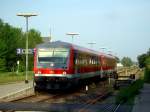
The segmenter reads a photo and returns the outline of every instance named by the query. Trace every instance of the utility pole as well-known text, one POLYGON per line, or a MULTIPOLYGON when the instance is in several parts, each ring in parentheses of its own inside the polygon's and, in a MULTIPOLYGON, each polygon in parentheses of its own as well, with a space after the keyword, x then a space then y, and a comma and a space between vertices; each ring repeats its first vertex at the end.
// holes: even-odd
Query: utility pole
POLYGON ((37 14, 33 13, 18 13, 17 16, 20 16, 25 17, 26 21, 26 53, 25 51, 26 57, 26 74, 25 83, 28 83, 28 53, 29 55, 28 51, 29 53, 28 48, 28 18, 33 16, 37 16, 37 14))
POLYGON ((87 43, 89 44, 92 49, 93 47, 93 45, 97 43, 94 42, 89 42, 91 43, 87 43))
POLYGON ((49 42, 53 41, 52 40, 51 29, 50 27, 50 33, 49 42))
POLYGON ((66 35, 70 35, 72 38, 72 45, 73 43, 74 36, 79 35, 80 34, 76 33, 70 32, 71 33, 66 33, 66 35))

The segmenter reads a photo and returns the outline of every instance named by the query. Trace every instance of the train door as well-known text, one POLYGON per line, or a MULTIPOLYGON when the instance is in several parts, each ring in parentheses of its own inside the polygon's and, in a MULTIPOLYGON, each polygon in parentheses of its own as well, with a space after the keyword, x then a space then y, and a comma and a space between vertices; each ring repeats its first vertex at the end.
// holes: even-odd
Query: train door
POLYGON ((99 69, 101 64, 99 57, 97 55, 96 60, 96 70, 98 73, 96 74, 101 75, 101 73, 99 69))
POLYGON ((78 54, 76 50, 74 52, 74 73, 77 74, 78 74, 78 63, 79 65, 78 54))
POLYGON ((104 61, 103 56, 100 56, 100 78, 103 78, 104 77, 104 73, 103 69, 104 61))

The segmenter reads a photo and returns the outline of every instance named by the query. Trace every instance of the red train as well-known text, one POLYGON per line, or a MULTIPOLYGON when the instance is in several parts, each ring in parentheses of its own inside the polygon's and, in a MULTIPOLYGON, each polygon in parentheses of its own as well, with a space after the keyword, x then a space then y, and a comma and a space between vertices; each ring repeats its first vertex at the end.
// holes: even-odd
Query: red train
POLYGON ((86 83, 90 81, 97 81, 104 78, 107 78, 108 76, 116 73, 116 61, 115 57, 101 53, 85 48, 79 46, 64 42, 58 41, 55 42, 47 43, 40 44, 36 47, 34 55, 34 79, 36 84, 36 88, 57 89, 65 89, 71 87, 72 85, 76 85, 80 83, 81 82, 86 83))

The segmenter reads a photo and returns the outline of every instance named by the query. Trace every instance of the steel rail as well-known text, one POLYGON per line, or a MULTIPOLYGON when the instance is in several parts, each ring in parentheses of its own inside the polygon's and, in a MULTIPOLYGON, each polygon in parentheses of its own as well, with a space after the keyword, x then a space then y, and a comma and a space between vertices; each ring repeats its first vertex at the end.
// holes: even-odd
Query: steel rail
POLYGON ((79 112, 84 112, 85 108, 86 109, 91 105, 97 103, 95 102, 99 102, 97 101, 108 95, 109 94, 111 93, 109 92, 106 93, 101 95, 99 95, 96 99, 88 100, 85 104, 81 104, 83 105, 81 109, 80 108, 79 112))

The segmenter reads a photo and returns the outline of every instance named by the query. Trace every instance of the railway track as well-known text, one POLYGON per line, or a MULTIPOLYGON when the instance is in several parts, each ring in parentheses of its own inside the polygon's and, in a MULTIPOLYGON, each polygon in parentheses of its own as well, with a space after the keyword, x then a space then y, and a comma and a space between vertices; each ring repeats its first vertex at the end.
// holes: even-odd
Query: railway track
MULTIPOLYGON (((37 105, 42 104, 40 105, 42 108, 42 105, 52 105, 52 108, 55 107, 55 102, 57 106, 57 104, 69 106, 66 104, 72 105, 76 105, 77 107, 79 106, 78 110, 82 112, 82 110, 88 109, 89 107, 90 106, 96 104, 96 106, 98 102, 102 100, 110 94, 112 94, 106 90, 104 90, 105 87, 106 85, 105 84, 101 83, 100 85, 93 89, 97 91, 94 92, 89 90, 88 93, 82 91, 84 90, 79 90, 66 93, 67 92, 61 93, 53 94, 46 92, 37 92, 36 95, 29 97, 17 100, 10 102, 10 105, 15 105, 16 103, 16 106, 25 104, 25 107, 27 104, 27 107, 31 105, 28 104, 34 105, 32 107, 36 108, 35 105, 36 103, 37 105)), ((65 108, 70 108, 68 107, 62 107, 65 108)), ((7 109, 10 111, 14 111, 10 109, 11 110, 7 109)), ((40 108, 39 106, 38 109, 40 108)), ((18 108, 17 106, 16 108, 18 108)))
POLYGON ((85 90, 84 91, 82 86, 82 88, 77 88, 77 89, 65 92, 66 91, 62 92, 54 92, 52 93, 47 91, 37 92, 36 91, 35 95, 20 99, 12 101, 10 102, 34 102, 32 103, 37 102, 46 102, 51 103, 52 100, 54 99, 54 100, 58 99, 63 98, 67 100, 72 99, 70 100, 75 100, 79 99, 78 102, 79 103, 83 103, 90 99, 94 98, 98 96, 102 93, 104 92, 105 86, 107 84, 103 84, 107 82, 102 83, 102 82, 96 87, 97 86, 93 87, 95 88, 91 87, 92 88, 91 90, 89 86, 89 90, 87 94, 85 90))
POLYGON ((108 104, 110 105, 106 105, 104 109, 103 108, 102 112, 117 112, 120 106, 120 104, 117 105, 113 104, 108 104))
MULTIPOLYGON (((47 111, 49 110, 61 112, 61 110, 59 109, 61 109, 67 112, 98 112, 96 111, 103 112, 119 112, 118 110, 120 107, 120 103, 119 105, 111 104, 107 104, 101 105, 103 104, 97 104, 98 101, 100 97, 98 98, 94 100, 94 99, 89 102, 78 104, 57 104, 41 103, 38 102, 34 103, 30 103, 26 105, 26 103, 20 104, 21 103, 16 103, 16 105, 17 107, 18 105, 22 107, 23 106, 27 107, 22 109, 26 111, 31 111, 31 110, 26 108, 30 107, 28 108, 32 107, 33 110, 36 111, 34 110, 38 111, 36 110, 40 111, 38 110, 42 111, 40 110, 45 111, 43 110, 47 111), (39 108, 34 107, 36 106, 39 108)), ((12 109, 12 107, 8 107, 11 109, 7 109, 9 110, 5 112, 14 112, 16 110, 22 110, 20 109, 12 109)), ((16 107, 14 106, 15 104, 11 104, 11 106, 16 107)))
MULTIPOLYGON (((56 94, 52 94, 48 92, 44 93, 45 92, 37 92, 36 95, 29 97, 13 101, 11 102, 17 105, 20 103, 25 103, 29 104, 27 107, 31 104, 30 103, 33 103, 33 108, 37 102, 38 106, 40 102, 40 105, 43 104, 41 107, 47 105, 47 109, 49 109, 49 105, 51 105, 51 108, 55 107, 55 104, 52 103, 56 103, 61 104, 57 106, 59 107, 60 105, 67 106, 68 106, 67 103, 70 105, 75 105, 76 108, 77 106, 77 111, 80 112, 89 112, 88 109, 90 109, 96 106, 98 106, 98 109, 103 112, 119 112, 118 109, 120 109, 120 103, 119 105, 111 104, 105 104, 102 106, 100 105, 103 105, 98 103, 102 100, 103 100, 103 98, 107 97, 110 93, 104 90, 104 88, 106 88, 108 82, 100 82, 93 90, 89 90, 87 93, 84 91, 79 89, 79 90, 71 92, 67 92, 56 94), (93 91, 94 89, 94 93, 93 91), (60 100, 61 99, 63 100, 60 100)), ((12 112, 16 109, 8 109, 8 111, 6 112, 12 112)), ((71 108, 69 107, 62 107, 65 108, 71 108)), ((12 104, 11 104, 9 105, 14 105, 12 104)), ((40 108, 39 106, 38 109, 40 108)))
POLYGON ((34 103, 45 102, 49 101, 53 99, 58 99, 66 96, 68 94, 60 93, 62 94, 59 93, 53 94, 46 92, 36 92, 36 94, 32 96, 21 99, 15 100, 11 102, 17 103, 20 102, 26 102, 26 103, 30 102, 34 103))
POLYGON ((30 102, 34 103, 39 102, 43 102, 49 99, 51 99, 55 97, 57 97, 57 95, 47 95, 49 96, 45 95, 41 95, 39 96, 34 96, 24 99, 13 101, 14 102, 28 102, 26 103, 30 102))
POLYGON ((89 109, 87 108, 91 108, 89 107, 97 103, 101 100, 102 100, 106 97, 112 93, 110 92, 104 91, 106 92, 104 92, 100 94, 96 95, 96 97, 94 97, 90 99, 89 99, 83 103, 81 105, 81 110, 80 108, 78 112, 86 112, 84 111, 89 109))

